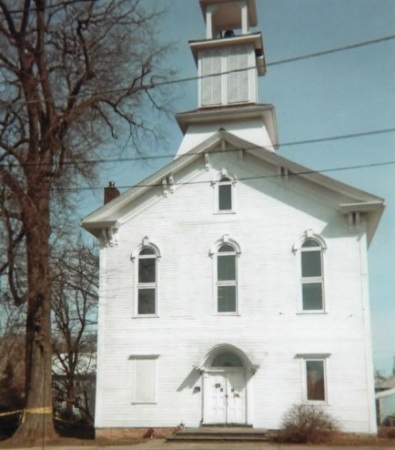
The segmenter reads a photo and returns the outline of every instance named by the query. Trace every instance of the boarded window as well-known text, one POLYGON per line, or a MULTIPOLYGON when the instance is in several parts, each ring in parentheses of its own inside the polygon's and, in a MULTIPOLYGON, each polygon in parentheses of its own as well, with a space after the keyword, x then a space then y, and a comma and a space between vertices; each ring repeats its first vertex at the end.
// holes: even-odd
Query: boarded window
POLYGON ((156 364, 157 360, 156 357, 146 356, 138 356, 134 357, 131 357, 132 365, 132 403, 156 403, 156 364))

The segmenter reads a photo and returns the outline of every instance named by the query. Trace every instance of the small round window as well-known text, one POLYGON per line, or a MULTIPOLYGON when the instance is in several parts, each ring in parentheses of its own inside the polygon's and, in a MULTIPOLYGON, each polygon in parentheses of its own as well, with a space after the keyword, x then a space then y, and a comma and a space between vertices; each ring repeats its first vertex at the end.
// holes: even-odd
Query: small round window
POLYGON ((211 366, 216 368, 223 367, 243 367, 244 365, 240 357, 235 354, 231 352, 225 352, 218 354, 213 360, 211 366))

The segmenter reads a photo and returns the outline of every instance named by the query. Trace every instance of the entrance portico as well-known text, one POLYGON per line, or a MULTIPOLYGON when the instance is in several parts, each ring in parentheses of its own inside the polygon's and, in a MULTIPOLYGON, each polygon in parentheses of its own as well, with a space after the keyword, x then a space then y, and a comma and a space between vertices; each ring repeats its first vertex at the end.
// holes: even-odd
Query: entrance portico
POLYGON ((202 425, 236 425, 241 426, 252 425, 252 411, 250 405, 252 404, 249 400, 252 394, 252 377, 258 367, 241 349, 229 344, 223 344, 214 347, 208 353, 200 366, 200 370, 202 375, 202 411, 203 415, 202 420, 202 425))

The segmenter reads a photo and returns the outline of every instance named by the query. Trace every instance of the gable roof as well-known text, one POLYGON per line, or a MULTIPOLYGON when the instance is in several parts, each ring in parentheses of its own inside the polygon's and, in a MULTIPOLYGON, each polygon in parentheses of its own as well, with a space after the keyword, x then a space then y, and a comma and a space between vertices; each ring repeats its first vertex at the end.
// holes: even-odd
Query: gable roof
POLYGON ((179 157, 122 194, 118 197, 85 217, 81 222, 81 226, 98 238, 102 229, 114 227, 118 228, 122 223, 122 218, 125 214, 125 208, 132 207, 135 200, 155 187, 162 186, 167 177, 173 176, 206 154, 214 153, 220 143, 227 143, 237 149, 247 152, 263 162, 278 167, 279 171, 290 177, 295 176, 321 187, 334 194, 340 195, 345 201, 338 204, 338 210, 340 214, 347 215, 351 213, 365 213, 367 217, 367 230, 368 244, 372 239, 385 206, 384 200, 381 198, 321 174, 272 152, 268 152, 265 148, 256 146, 220 128, 219 131, 190 151, 179 157))

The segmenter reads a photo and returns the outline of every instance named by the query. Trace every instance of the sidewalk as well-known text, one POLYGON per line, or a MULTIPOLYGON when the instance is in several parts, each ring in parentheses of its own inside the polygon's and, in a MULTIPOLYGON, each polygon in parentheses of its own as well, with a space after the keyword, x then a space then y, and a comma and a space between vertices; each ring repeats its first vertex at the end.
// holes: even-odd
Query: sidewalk
POLYGON ((320 445, 288 444, 256 443, 246 442, 183 442, 169 442, 159 439, 153 439, 143 443, 134 445, 120 445, 116 446, 112 445, 104 446, 64 446, 60 447, 56 446, 47 446, 12 449, 15 450, 349 450, 353 449, 358 450, 369 450, 382 449, 386 450, 395 449, 395 441, 393 446, 381 446, 381 444, 365 446, 334 446, 320 445))

